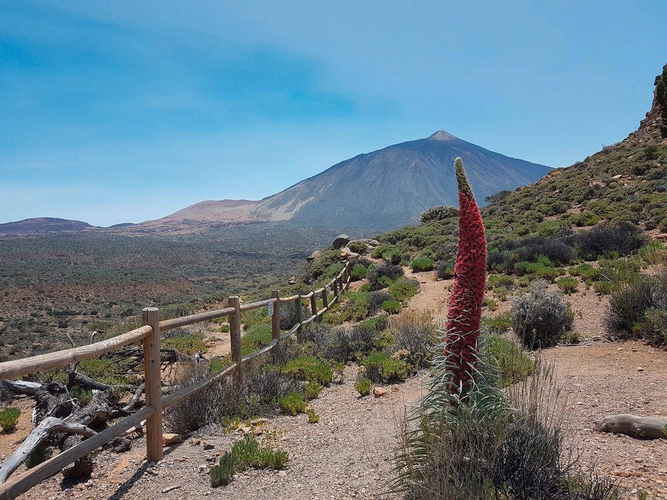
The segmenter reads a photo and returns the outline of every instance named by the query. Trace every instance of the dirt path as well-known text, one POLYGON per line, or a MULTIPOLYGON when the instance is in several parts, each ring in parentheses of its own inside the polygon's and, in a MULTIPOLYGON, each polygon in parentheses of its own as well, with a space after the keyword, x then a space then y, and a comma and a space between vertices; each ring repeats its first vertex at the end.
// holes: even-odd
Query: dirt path
MULTIPOLYGON (((166 449, 165 459, 160 464, 146 464, 144 457, 145 441, 138 438, 130 452, 118 455, 104 451, 96 458, 97 468, 89 482, 63 485, 58 477, 49 479, 20 498, 29 499, 102 498, 222 498, 293 499, 401 498, 387 492, 387 482, 392 476, 392 458, 398 443, 398 430, 402 415, 418 401, 428 380, 427 373, 391 388, 386 396, 359 398, 354 388, 357 367, 349 366, 344 383, 326 388, 311 405, 321 418, 318 424, 309 424, 306 415, 274 417, 263 426, 263 440, 289 452, 290 458, 285 471, 250 471, 239 474, 228 487, 210 489, 207 471, 229 447, 239 434, 224 434, 218 429, 211 429, 181 444, 166 449)), ((612 343, 602 340, 602 318, 606 302, 590 292, 581 292, 568 298, 575 313, 575 328, 584 340, 580 345, 552 348, 543 355, 555 364, 566 407, 564 436, 580 453, 583 466, 594 464, 601 475, 615 478, 627 491, 625 498, 638 498, 638 490, 649 491, 654 499, 667 499, 667 440, 643 441, 619 435, 597 433, 592 430, 595 419, 611 414, 667 415, 667 352, 635 342, 612 343)), ((408 309, 433 311, 438 318, 444 318, 448 281, 436 281, 432 272, 411 276, 420 281, 421 292, 410 301, 408 309)), ((496 315, 510 308, 508 302, 500 303, 496 315)))

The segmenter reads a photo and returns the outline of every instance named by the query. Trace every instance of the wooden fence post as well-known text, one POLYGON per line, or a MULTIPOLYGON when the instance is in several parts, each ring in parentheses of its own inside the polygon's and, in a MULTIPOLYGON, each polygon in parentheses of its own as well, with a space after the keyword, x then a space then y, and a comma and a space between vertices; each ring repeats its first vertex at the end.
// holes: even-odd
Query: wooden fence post
POLYGON ((273 309, 272 322, 272 339, 280 339, 281 330, 280 329, 280 310, 279 291, 275 290, 272 293, 272 298, 276 299, 273 309))
POLYGON ((296 320, 298 324, 297 335, 297 341, 301 343, 303 330, 302 315, 302 301, 301 296, 302 295, 298 294, 295 304, 296 320))
POLYGON ((326 284, 323 288, 322 294, 323 308, 328 308, 328 300, 327 289, 326 284))
POLYGON ((229 307, 235 307, 235 312, 229 315, 230 329, 231 352, 232 362, 237 364, 235 371, 234 369, 235 378, 238 383, 242 383, 242 362, 241 339, 241 327, 240 304, 240 300, 239 296, 231 296, 228 301, 229 307))
POLYGON ((316 295, 313 291, 311 298, 310 297, 312 315, 315 315, 315 318, 317 322, 317 302, 316 295))
POLYGON ((338 295, 338 282, 337 278, 334 278, 333 283, 333 293, 334 297, 337 297, 338 295))
POLYGON ((147 307, 142 310, 142 324, 152 326, 152 332, 143 339, 144 359, 145 392, 146 406, 153 406, 157 411, 146 420, 147 445, 147 462, 159 461, 163 459, 162 415, 161 390, 160 332, 159 327, 159 309, 154 307, 147 307))

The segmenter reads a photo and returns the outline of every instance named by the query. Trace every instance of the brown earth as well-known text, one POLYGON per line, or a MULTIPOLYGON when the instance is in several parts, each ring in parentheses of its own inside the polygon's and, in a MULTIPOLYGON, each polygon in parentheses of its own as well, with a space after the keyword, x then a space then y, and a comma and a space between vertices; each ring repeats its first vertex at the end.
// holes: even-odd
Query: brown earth
MULTIPOLYGON (((145 463, 145 439, 137 438, 131 451, 121 454, 103 451, 96 456, 96 468, 91 479, 80 483, 63 483, 60 477, 51 478, 20 497, 26 499, 105 498, 174 498, 333 499, 362 498, 401 498, 398 494, 388 493, 388 482, 392 477, 392 458, 399 443, 399 429, 404 413, 412 408, 422 395, 428 379, 425 373, 389 389, 385 396, 360 398, 354 388, 357 366, 347 366, 345 382, 325 389, 310 405, 320 417, 319 423, 309 424, 306 415, 276 417, 258 427, 263 433, 260 440, 289 452, 289 463, 284 471, 249 471, 238 474, 229 486, 214 489, 209 486, 208 470, 239 436, 241 432, 226 433, 219 429, 208 429, 180 444, 165 448, 165 460, 156 464, 145 463)), ((582 342, 577 345, 556 347, 545 351, 542 356, 555 364, 565 409, 564 435, 585 468, 594 467, 600 475, 616 479, 626 490, 624 498, 638 498, 642 490, 650 493, 654 499, 667 499, 667 440, 637 440, 621 435, 597 433, 593 429, 594 422, 607 414, 626 413, 641 415, 667 415, 667 352, 636 342, 612 343, 604 340, 602 322, 607 300, 583 291, 568 298, 575 313, 574 329, 581 334, 582 342)), ((436 281, 432 272, 413 276, 421 282, 421 292, 412 299, 408 307, 414 310, 431 310, 441 322, 444 317, 449 281, 436 281)), ((3 460, 29 430, 29 421, 22 420, 16 433, 2 436, 0 452, 3 460)), ((510 308, 507 302, 498 302, 497 314, 510 308)))

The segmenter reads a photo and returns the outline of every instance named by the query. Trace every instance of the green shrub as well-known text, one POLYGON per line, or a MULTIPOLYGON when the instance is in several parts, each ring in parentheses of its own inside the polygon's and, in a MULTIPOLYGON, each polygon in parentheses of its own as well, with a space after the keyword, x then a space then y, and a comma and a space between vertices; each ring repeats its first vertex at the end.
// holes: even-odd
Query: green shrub
POLYGON ((419 291, 419 283, 416 281, 403 278, 400 278, 389 286, 388 291, 396 300, 401 301, 407 301, 419 291))
POLYGON ((317 398, 324 387, 315 381, 311 381, 306 384, 304 388, 305 395, 307 400, 311 400, 317 398))
POLYGON ((84 406, 92 400, 93 395, 91 390, 78 386, 73 386, 69 391, 72 398, 76 400, 79 406, 84 406))
POLYGON ((573 314, 569 307, 558 293, 547 291, 547 282, 540 280, 532 282, 529 293, 515 297, 512 301, 511 318, 512 328, 524 345, 530 349, 546 348, 557 344, 566 332, 571 329, 573 322, 573 314))
POLYGON ((11 432, 15 430, 18 420, 20 416, 21 412, 19 408, 12 407, 8 407, 0 410, 0 427, 2 427, 3 432, 11 432))
POLYGON ((590 280, 595 281, 599 280, 602 274, 602 269, 593 267, 591 264, 585 263, 569 269, 568 273, 573 276, 579 276, 585 281, 590 280))
POLYGON ((305 413, 306 407, 306 402, 304 399, 304 395, 296 391, 292 391, 282 396, 278 399, 278 403, 279 407, 282 412, 290 415, 295 416, 299 413, 305 413))
POLYGON ((351 271, 350 276, 352 281, 358 281, 367 277, 368 269, 364 266, 360 264, 355 264, 351 271))
POLYGON ((501 334, 506 332, 510 329, 511 325, 511 316, 510 311, 492 318, 486 316, 482 318, 481 325, 480 329, 484 332, 495 334, 501 334))
POLYGON ((234 444, 231 450, 223 455, 217 465, 212 468, 210 474, 212 487, 225 486, 232 481, 234 474, 241 472, 249 468, 266 469, 278 470, 283 468, 287 462, 288 458, 288 453, 280 450, 276 450, 266 447, 260 447, 253 435, 248 435, 243 439, 234 444))
POLYGON ((314 424, 319 422, 320 418, 321 417, 317 414, 315 412, 311 407, 307 411, 308 421, 310 424, 314 424))
POLYGON ((348 321, 360 321, 366 318, 370 312, 369 306, 370 298, 370 292, 347 292, 342 295, 339 302, 337 302, 325 316, 325 320, 330 324, 341 324, 348 321))
POLYGON ((205 352, 207 348, 205 343, 203 340, 203 334, 191 334, 164 339, 161 343, 161 347, 176 349, 181 352, 187 354, 192 355, 198 352, 205 352))
POLYGON ((410 266, 413 272, 424 272, 433 270, 435 264, 433 260, 427 257, 419 257, 411 261, 410 266))
POLYGON ((400 265, 404 257, 404 255, 401 251, 397 250, 394 250, 383 253, 382 258, 387 262, 393 265, 400 265))
POLYGON ((389 251, 396 250, 396 247, 392 245, 388 245, 384 244, 386 245, 381 245, 372 250, 371 255, 372 258, 377 259, 381 259, 384 253, 389 251))
POLYGON ((209 374, 214 374, 220 372, 229 366, 230 366, 231 362, 230 358, 226 357, 214 357, 209 362, 209 374))
POLYGON ((518 345, 510 340, 498 335, 484 335, 481 343, 482 349, 482 356, 498 375, 498 386, 502 388, 506 387, 519 381, 525 380, 528 376, 532 374, 535 368, 535 363, 527 356, 526 356, 518 345))
POLYGON ((401 310, 402 306, 400 302, 396 300, 388 300, 382 303, 382 309, 389 314, 398 314, 401 310))
POLYGON ((363 397, 369 395, 372 387, 372 383, 370 379, 366 378, 362 378, 362 379, 357 381, 354 386, 355 390, 363 397))
POLYGON ((360 255, 362 255, 367 251, 368 247, 369 246, 360 241, 353 241, 348 244, 348 247, 351 251, 360 255))
POLYGON ((437 206, 428 209, 420 214, 420 223, 425 224, 435 222, 439 222, 447 220, 454 219, 458 217, 458 211, 455 207, 449 206, 437 206))
POLYGON ((270 324, 257 324, 250 326, 243 334, 241 338, 241 348, 242 356, 246 356, 264 347, 272 342, 272 328, 270 324))
POLYGON ((389 353, 383 351, 374 353, 369 356, 364 360, 363 364, 366 369, 367 378, 376 383, 391 383, 400 382, 406 379, 408 375, 408 365, 402 360, 393 358, 389 353))
POLYGON ((486 289, 491 290, 502 287, 506 289, 512 289, 515 285, 515 281, 514 277, 508 275, 502 274, 492 274, 487 276, 487 280, 486 289))
POLYGON ((577 292, 578 282, 577 278, 567 277, 557 279, 556 283, 559 289, 562 290, 565 294, 569 294, 577 292))
POLYGON ((283 374, 288 375, 300 380, 304 380, 310 382, 316 382, 323 386, 328 386, 333 379, 333 370, 327 363, 313 356, 307 355, 302 355, 287 362, 282 370, 283 374))

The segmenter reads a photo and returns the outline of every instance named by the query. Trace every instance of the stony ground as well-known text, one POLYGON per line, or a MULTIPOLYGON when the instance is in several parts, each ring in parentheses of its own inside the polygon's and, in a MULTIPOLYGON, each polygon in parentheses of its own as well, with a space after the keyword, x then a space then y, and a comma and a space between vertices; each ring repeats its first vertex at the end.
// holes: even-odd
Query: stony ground
MULTIPOLYGON (((260 440, 289 452, 289 463, 284 471, 250 471, 240 474, 227 487, 212 489, 209 484, 208 470, 239 436, 239 431, 224 433, 219 429, 208 429, 182 443, 165 448, 165 459, 157 464, 146 463, 144 438, 137 439, 129 452, 119 454, 103 451, 96 458, 96 468, 90 481, 64 484, 58 476, 47 480, 19 498, 28 499, 94 498, 98 499, 213 498, 294 499, 401 498, 388 492, 392 471, 392 458, 399 443, 398 432, 403 416, 420 399, 429 376, 423 374, 399 385, 389 387, 386 396, 360 398, 353 388, 357 367, 349 366, 344 383, 326 388, 311 405, 321 418, 317 424, 309 424, 306 415, 275 417, 258 427, 262 433, 260 440)), ((581 292, 568 298, 576 315, 574 329, 580 332, 583 340, 579 345, 558 347, 546 351, 543 356, 555 364, 565 410, 563 421, 565 435, 584 467, 595 467, 599 474, 616 479, 626 490, 625 498, 640 498, 643 490, 656 499, 667 499, 667 440, 643 441, 620 435, 596 433, 593 428, 594 421, 609 414, 667 415, 667 352, 636 342, 613 343, 603 340, 601 321, 606 303, 594 294, 581 292)), ((437 281, 428 273, 416 276, 422 283, 422 292, 411 301, 410 308, 417 310, 429 309, 442 317, 449 282, 437 281)), ((16 434, 3 436, 0 451, 5 458, 9 446, 15 447, 30 425, 22 421, 16 434)), ((500 304, 499 312, 510 307, 506 301, 500 304)))

